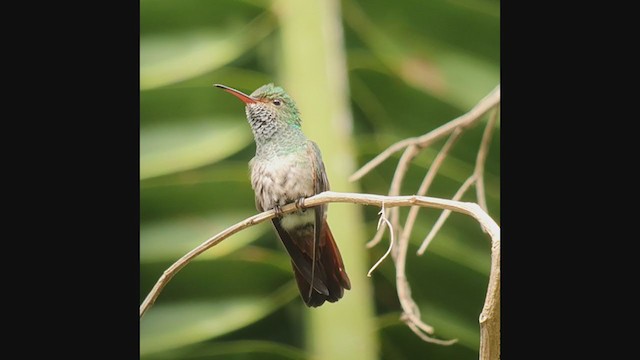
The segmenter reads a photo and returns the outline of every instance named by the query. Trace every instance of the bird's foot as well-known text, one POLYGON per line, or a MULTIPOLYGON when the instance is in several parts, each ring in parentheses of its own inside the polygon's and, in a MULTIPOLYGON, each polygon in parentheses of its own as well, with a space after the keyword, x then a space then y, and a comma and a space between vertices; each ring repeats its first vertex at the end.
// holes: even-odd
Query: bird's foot
POLYGON ((275 205, 273 208, 273 209, 275 213, 275 217, 281 219, 283 215, 283 212, 280 206, 279 205, 275 205))
POLYGON ((303 197, 296 199, 295 205, 298 210, 304 212, 306 209, 305 205, 304 207, 304 202, 305 198, 303 197))

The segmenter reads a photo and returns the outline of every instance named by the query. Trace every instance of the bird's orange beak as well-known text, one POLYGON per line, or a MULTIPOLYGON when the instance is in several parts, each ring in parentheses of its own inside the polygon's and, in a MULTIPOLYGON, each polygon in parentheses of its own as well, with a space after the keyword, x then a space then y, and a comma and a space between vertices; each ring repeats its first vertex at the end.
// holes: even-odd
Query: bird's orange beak
POLYGON ((256 103, 257 101, 258 100, 242 92, 227 86, 219 84, 214 84, 214 86, 220 88, 229 93, 235 96, 245 103, 246 104, 256 103))

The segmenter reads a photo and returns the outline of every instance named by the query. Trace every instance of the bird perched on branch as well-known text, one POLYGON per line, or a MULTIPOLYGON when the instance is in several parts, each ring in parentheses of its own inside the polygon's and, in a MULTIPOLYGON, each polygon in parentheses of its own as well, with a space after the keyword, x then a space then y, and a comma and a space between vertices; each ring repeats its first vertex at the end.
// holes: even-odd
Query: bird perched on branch
POLYGON ((294 275, 302 298, 307 306, 314 307, 322 305, 325 301, 334 302, 342 298, 345 289, 349 290, 351 286, 338 248, 326 220, 327 204, 304 209, 302 203, 305 198, 330 189, 320 151, 316 143, 306 138, 302 131, 300 114, 293 99, 280 87, 269 84, 261 86, 250 95, 220 84, 214 84, 245 102, 246 116, 252 130, 256 146, 256 155, 249 163, 251 174, 251 182, 255 194, 256 206, 259 211, 274 209, 277 215, 272 220, 273 226, 291 258, 294 275), (291 202, 296 202, 299 211, 283 215, 280 207, 291 202))

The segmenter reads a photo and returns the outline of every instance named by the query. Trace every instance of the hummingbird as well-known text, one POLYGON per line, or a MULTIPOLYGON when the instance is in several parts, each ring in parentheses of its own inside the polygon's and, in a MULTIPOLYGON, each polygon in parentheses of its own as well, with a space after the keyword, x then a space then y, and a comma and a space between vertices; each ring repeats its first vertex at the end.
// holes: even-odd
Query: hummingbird
POLYGON ((319 307, 326 301, 335 302, 342 298, 345 289, 350 290, 351 286, 341 255, 326 220, 327 204, 307 208, 303 208, 302 203, 305 198, 329 190, 329 184, 319 148, 316 143, 306 138, 302 131, 300 113, 294 101, 282 88, 271 83, 261 86, 249 95, 224 85, 213 84, 244 101, 247 120, 252 130, 256 147, 256 153, 249 163, 251 183, 255 194, 255 204, 258 211, 274 210, 277 216, 272 219, 272 224, 290 257, 294 276, 303 300, 308 307, 319 307), (282 214, 281 206, 295 202, 298 211, 287 214, 282 214))

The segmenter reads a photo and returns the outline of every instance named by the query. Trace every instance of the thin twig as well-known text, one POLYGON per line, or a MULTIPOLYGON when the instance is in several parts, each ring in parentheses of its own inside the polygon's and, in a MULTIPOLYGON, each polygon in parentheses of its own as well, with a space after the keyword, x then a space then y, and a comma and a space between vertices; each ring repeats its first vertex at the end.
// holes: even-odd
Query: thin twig
MULTIPOLYGON (((338 202, 377 206, 393 207, 402 206, 419 206, 450 210, 465 214, 474 218, 487 232, 494 242, 500 238, 500 228, 494 220, 480 208, 477 204, 423 196, 391 196, 351 193, 342 193, 327 191, 305 199, 301 205, 305 207, 311 207, 323 204, 338 202)), ((248 218, 228 228, 207 240, 177 261, 165 271, 144 300, 140 307, 140 318, 151 307, 163 289, 174 276, 195 257, 241 230, 273 218, 275 214, 273 210, 269 210, 248 218)), ((281 208, 283 214, 290 213, 297 210, 296 204, 288 204, 281 208)))
MULTIPOLYGON (((399 301, 403 310, 403 319, 407 323, 411 323, 427 334, 433 334, 433 327, 423 322, 420 318, 419 308, 411 296, 411 290, 410 285, 406 277, 406 273, 405 271, 408 246, 408 239, 401 239, 398 244, 394 258, 396 270, 396 288, 399 301)), ((420 337, 426 337, 431 338, 424 334, 420 337)))
MULTIPOLYGON (((366 246, 371 247, 382 239, 385 226, 389 227, 391 238, 388 250, 368 272, 367 277, 391 252, 396 266, 397 293, 403 310, 402 319, 413 332, 425 341, 445 345, 453 344, 457 339, 447 340, 434 339, 426 334, 433 334, 434 328, 422 321, 419 308, 411 296, 411 290, 405 274, 405 269, 409 238, 420 207, 430 207, 444 210, 417 252, 420 256, 453 210, 476 218, 482 229, 492 238, 490 278, 482 313, 479 318, 481 331, 480 346, 480 357, 484 360, 499 358, 500 314, 500 229, 496 222, 488 215, 484 184, 484 166, 498 112, 497 106, 500 102, 500 86, 498 86, 467 113, 422 136, 403 140, 392 145, 351 176, 350 181, 356 181, 397 151, 406 148, 398 163, 389 191, 389 196, 347 193, 325 192, 304 200, 303 206, 309 207, 332 202, 342 202, 381 206, 377 235, 366 246), (481 119, 484 114, 496 106, 484 131, 473 173, 450 200, 421 196, 426 193, 446 156, 464 128, 469 127, 481 119), (424 148, 447 134, 451 135, 432 163, 416 195, 410 196, 399 196, 402 183, 412 160, 424 148), (478 204, 459 202, 463 194, 475 183, 478 204), (411 206, 404 229, 399 225, 399 206, 411 206), (398 245, 394 246, 396 233, 401 235, 398 245), (391 221, 389 221, 385 207, 390 207, 391 221)), ((235 233, 245 228, 272 218, 276 214, 271 210, 246 219, 211 238, 181 258, 163 273, 140 307, 140 318, 152 306, 162 290, 178 271, 198 255, 235 233)), ((295 203, 282 207, 283 214, 297 210, 295 203)))
MULTIPOLYGON (((393 176, 390 188, 389 196, 396 196, 401 194, 401 186, 405 176, 407 173, 413 158, 419 154, 420 150, 417 145, 410 145, 405 151, 399 161, 393 176)), ((400 223, 400 209, 396 207, 391 209, 391 223, 396 233, 399 234, 402 230, 400 223)), ((394 248, 392 250, 392 256, 396 258, 398 249, 394 248)))
POLYGON ((390 237, 390 243, 388 248, 384 255, 372 266, 367 274, 367 277, 371 277, 371 274, 386 257, 388 256, 392 249, 394 244, 394 232, 392 224, 388 220, 385 215, 385 208, 383 202, 380 212, 378 213, 380 216, 377 228, 380 229, 381 225, 385 224, 389 227, 390 237))
MULTIPOLYGON (((446 341, 433 338, 423 333, 432 333, 432 327, 422 322, 417 305, 411 296, 410 286, 405 275, 405 265, 410 233, 418 212, 419 206, 412 206, 402 233, 394 261, 396 265, 396 286, 399 300, 404 311, 404 321, 410 328, 416 334, 425 341, 446 345, 454 344, 455 339, 446 341)), ((424 178, 417 195, 422 195, 426 192, 451 148, 460 136, 462 132, 458 127, 451 135, 443 147, 437 155, 424 178)))
MULTIPOLYGON (((484 181, 484 168, 492 134, 499 110, 500 96, 500 87, 499 85, 467 113, 421 136, 402 140, 392 145, 354 173, 349 180, 354 181, 359 179, 399 150, 406 148, 396 168, 389 192, 391 196, 399 195, 402 181, 409 167, 410 162, 421 150, 447 134, 453 133, 434 160, 416 195, 425 195, 449 151, 464 129, 475 124, 490 110, 495 108, 486 126, 477 155, 473 173, 463 184, 452 199, 458 201, 473 184, 476 188, 476 194, 480 208, 487 214, 487 206, 484 181)), ((392 234, 396 232, 400 233, 397 247, 392 248, 393 259, 396 266, 396 286, 399 300, 403 309, 403 320, 422 340, 443 344, 452 344, 455 340, 446 341, 434 339, 427 335, 433 333, 433 327, 421 321, 419 308, 411 296, 411 290, 405 275, 405 266, 410 235, 420 208, 412 205, 403 228, 399 227, 399 209, 392 209, 390 226, 392 234)), ((499 305, 499 278, 494 275, 500 272, 499 256, 500 238, 492 238, 492 261, 489 286, 482 313, 480 317, 481 333, 480 359, 491 359, 499 357, 500 316, 499 305)), ((451 212, 448 208, 440 216, 418 250, 418 255, 422 255, 431 241, 441 228, 451 212)), ((384 233, 384 225, 366 246, 371 248, 381 240, 384 233)), ((481 225, 484 232, 492 231, 481 225)))
MULTIPOLYGON (((449 152, 453 146, 460 137, 463 131, 459 128, 452 133, 447 141, 436 156, 425 176, 416 194, 420 196, 425 195, 449 152)), ((420 208, 419 206, 412 206, 410 210, 400 239, 408 238, 412 230, 420 208)))
POLYGON ((426 342, 435 343, 441 345, 447 346, 455 343, 459 340, 457 339, 443 340, 433 338, 424 334, 417 325, 412 322, 408 321, 404 321, 410 329, 419 337, 424 341, 426 342))
MULTIPOLYGON (((463 127, 468 127, 477 121, 481 119, 484 114, 500 102, 500 86, 498 85, 491 93, 484 98, 472 109, 467 113, 436 129, 419 137, 408 138, 395 143, 362 167, 348 179, 355 182, 385 160, 394 153, 406 147, 407 148, 399 161, 392 180, 389 193, 390 196, 395 196, 400 194, 401 183, 408 168, 409 162, 417 155, 419 150, 451 132, 456 131, 460 132, 463 127), (458 125, 453 126, 454 123, 458 125)), ((378 244, 382 239, 385 229, 385 225, 376 232, 373 238, 366 245, 367 248, 371 248, 378 244)), ((399 220, 399 213, 397 209, 391 213, 391 221, 397 230, 400 231, 399 220)), ((389 213, 385 215, 389 218, 389 213)))
MULTIPOLYGON (((412 330, 417 333, 421 333, 420 337, 426 341, 432 342, 443 341, 432 338, 426 334, 433 334, 433 327, 427 324, 421 320, 420 315, 419 308, 411 296, 411 292, 410 285, 406 277, 406 259, 408 251, 409 237, 401 237, 401 238, 394 252, 394 259, 396 270, 396 288, 399 301, 403 310, 403 318, 406 323, 411 325, 412 330)), ((417 150, 416 146, 412 144, 405 152, 398 166, 394 175, 395 180, 397 174, 400 179, 402 177, 399 174, 405 174, 408 162, 414 157, 408 155, 413 155, 417 150)))
POLYGON ((274 210, 270 210, 251 217, 226 229, 207 240, 182 257, 167 269, 156 283, 143 302, 140 307, 140 318, 153 305, 159 294, 166 285, 173 277, 178 272, 192 260, 197 256, 219 243, 230 236, 246 228, 251 226, 273 218, 275 214, 274 210))
POLYGON ((390 146, 385 150, 374 158, 353 174, 347 179, 352 182, 360 179, 370 171, 381 163, 396 152, 405 148, 410 145, 418 143, 419 141, 417 137, 412 138, 408 138, 400 141, 390 146))
POLYGON ((396 152, 410 145, 417 145, 422 149, 436 140, 451 133, 453 130, 459 127, 468 127, 481 119, 484 114, 500 102, 500 84, 494 90, 484 98, 473 108, 468 112, 453 120, 419 137, 415 137, 402 140, 392 145, 367 163, 349 177, 349 181, 355 181, 361 178, 374 168, 396 152))
MULTIPOLYGON (((400 194, 402 181, 408 170, 411 161, 419 152, 418 146, 410 145, 404 152, 400 159, 390 185, 389 196, 396 196, 400 194)), ((397 230, 399 227, 399 209, 395 208, 391 208, 385 216, 386 218, 391 217, 391 223, 397 230)), ((379 228, 375 236, 366 246, 370 248, 378 244, 381 240, 385 230, 386 224, 383 224, 383 226, 379 228)))
MULTIPOLYGON (((423 241, 417 252, 418 255, 422 255, 431 241, 435 236, 443 225, 446 220, 452 211, 444 210, 434 225, 431 230, 423 241)), ((461 198, 475 181, 475 175, 473 175, 468 178, 458 190, 453 197, 452 200, 457 201, 461 198)))
MULTIPOLYGON (((488 211, 486 201, 484 185, 484 169, 493 131, 497 117, 497 107, 492 114, 485 128, 476 159, 474 170, 472 175, 466 180, 453 197, 452 200, 459 201, 469 188, 473 185, 475 185, 479 206, 486 212, 488 211)), ((445 210, 440 216, 423 241, 417 252, 418 255, 421 255, 425 252, 427 247, 444 224, 451 212, 445 210)))
POLYGON ((489 283, 482 312, 479 318, 480 328, 480 347, 479 351, 481 360, 491 360, 500 358, 500 236, 492 238, 491 255, 491 266, 489 283))
POLYGON ((493 132, 498 116, 499 109, 497 106, 493 111, 485 128, 476 160, 474 171, 476 182, 475 186, 478 203, 485 212, 488 212, 487 202, 485 193, 484 180, 484 171, 486 159, 490 145, 493 132))

